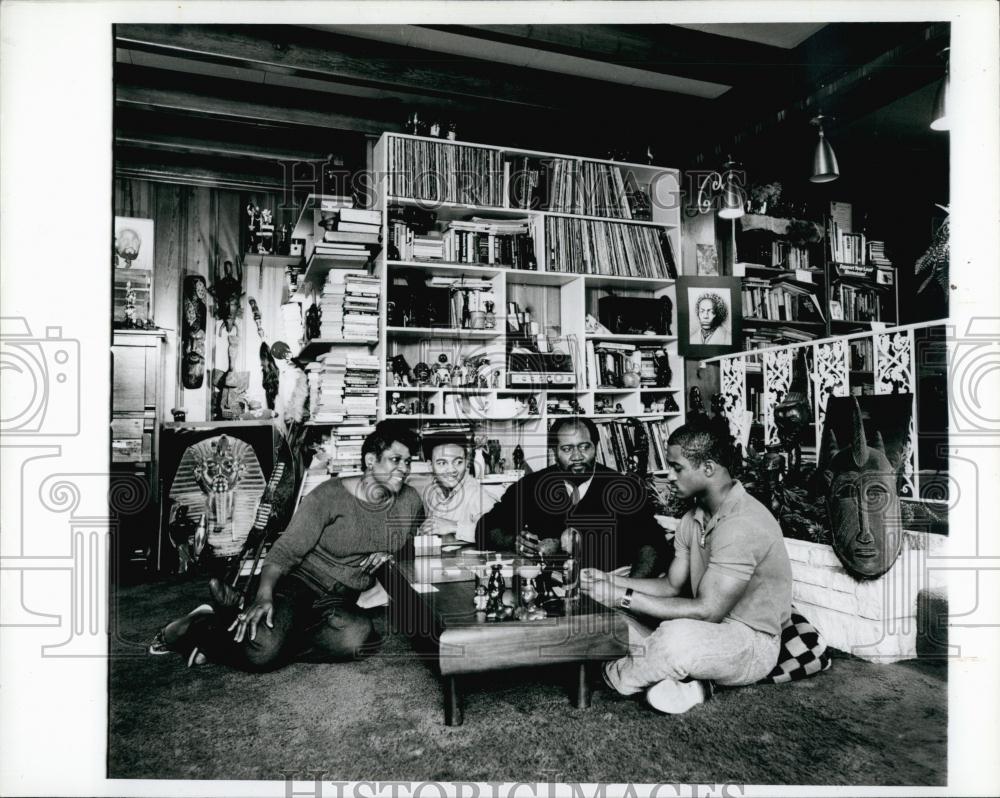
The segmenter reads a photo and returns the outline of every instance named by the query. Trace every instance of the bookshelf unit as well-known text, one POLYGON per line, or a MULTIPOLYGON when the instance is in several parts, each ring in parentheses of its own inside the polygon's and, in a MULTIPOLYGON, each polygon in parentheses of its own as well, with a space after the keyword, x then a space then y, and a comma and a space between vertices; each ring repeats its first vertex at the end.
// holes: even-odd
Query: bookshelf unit
POLYGON ((606 295, 675 300, 675 275, 681 271, 679 172, 673 169, 386 133, 374 147, 374 171, 380 178, 375 196, 383 217, 383 247, 373 266, 382 283, 379 342, 373 349, 383 366, 379 387, 378 419, 400 416, 423 430, 437 426, 471 426, 485 438, 499 440, 508 469, 512 447, 520 444, 532 469, 547 465, 546 430, 555 417, 579 411, 599 421, 636 417, 665 423, 670 430, 684 419, 684 367, 677 353, 676 312, 670 322, 670 332, 655 330, 653 335, 587 334, 587 314, 597 317, 597 302, 606 295), (674 376, 668 387, 599 387, 588 372, 587 345, 604 341, 633 346, 654 345, 665 350, 674 376), (464 327, 454 296, 463 294, 467 285, 481 286, 493 310, 464 327), (425 363, 431 372, 430 384, 397 386, 387 363, 402 354, 411 369, 425 363), (442 354, 450 366, 479 361, 478 369, 439 385, 434 371, 442 354), (524 164, 538 167, 536 186, 544 183, 544 192, 519 191, 534 179, 518 170, 524 164), (669 398, 676 409, 656 411, 656 401, 669 398), (602 400, 613 399, 610 413, 596 415, 602 400), (431 258, 414 257, 414 251, 436 253, 431 258), (417 175, 438 175, 419 182, 417 175))
POLYGON ((803 220, 748 214, 734 223, 735 251, 734 275, 743 278, 743 325, 747 350, 825 337, 828 332, 827 284, 821 226, 803 220), (797 245, 788 239, 794 230, 797 242, 802 242, 808 230, 817 240, 797 245))

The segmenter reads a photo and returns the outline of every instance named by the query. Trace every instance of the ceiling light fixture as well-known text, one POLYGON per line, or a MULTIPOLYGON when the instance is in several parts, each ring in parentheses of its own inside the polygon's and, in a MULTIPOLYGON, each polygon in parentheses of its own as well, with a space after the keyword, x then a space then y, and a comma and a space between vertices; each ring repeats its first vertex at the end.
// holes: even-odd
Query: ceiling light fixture
POLYGON ((826 183, 837 179, 840 175, 838 162, 832 147, 825 137, 823 125, 826 120, 833 121, 834 117, 828 117, 820 113, 810 121, 818 128, 819 138, 814 155, 812 176, 810 178, 811 182, 818 183, 826 183))
POLYGON ((950 129, 948 113, 950 89, 950 60, 948 56, 949 48, 944 48, 939 55, 945 57, 945 75, 939 86, 936 94, 933 113, 930 128, 937 131, 946 131, 950 129))
POLYGON ((735 169, 737 163, 729 156, 723 166, 723 172, 714 171, 705 176, 699 187, 697 202, 699 213, 707 213, 713 209, 713 196, 718 196, 718 217, 725 219, 735 219, 743 217, 746 198, 743 188, 743 174, 735 169))

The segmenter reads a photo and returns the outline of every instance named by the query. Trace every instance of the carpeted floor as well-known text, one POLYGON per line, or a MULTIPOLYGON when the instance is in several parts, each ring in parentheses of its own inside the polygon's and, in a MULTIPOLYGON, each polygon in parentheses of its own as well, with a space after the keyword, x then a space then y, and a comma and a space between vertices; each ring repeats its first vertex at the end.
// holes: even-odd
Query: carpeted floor
POLYGON ((293 665, 275 673, 251 676, 211 664, 187 670, 178 656, 146 657, 145 644, 163 623, 206 599, 203 583, 126 586, 115 594, 116 634, 112 642, 108 775, 112 778, 282 779, 287 772, 324 771, 326 780, 546 781, 559 772, 559 780, 590 782, 887 785, 941 785, 946 783, 947 682, 945 664, 917 662, 878 666, 840 654, 830 671, 799 683, 725 691, 683 716, 660 716, 639 701, 617 698, 605 690, 595 691, 592 708, 580 711, 570 706, 566 667, 487 674, 466 680, 465 725, 444 727, 440 685, 429 664, 418 659, 406 638, 386 628, 384 613, 375 612, 376 626, 387 635, 381 655, 346 665, 293 665))

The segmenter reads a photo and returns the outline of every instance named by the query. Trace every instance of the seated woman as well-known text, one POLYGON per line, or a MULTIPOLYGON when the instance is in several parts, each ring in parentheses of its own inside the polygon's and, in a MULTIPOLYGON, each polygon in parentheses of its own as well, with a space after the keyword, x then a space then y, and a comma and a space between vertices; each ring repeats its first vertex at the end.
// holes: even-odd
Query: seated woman
POLYGON ((431 463, 433 480, 424 491, 423 499, 427 518, 420 530, 422 534, 435 534, 441 536, 444 542, 475 542, 476 525, 480 518, 493 507, 498 499, 492 486, 485 486, 468 472, 470 448, 468 439, 462 433, 451 432, 425 436, 423 444, 424 457, 431 463))
POLYGON ((378 642, 370 618, 355 607, 359 594, 373 585, 375 571, 410 542, 425 517, 418 493, 405 484, 417 441, 411 430, 396 421, 382 421, 362 444, 363 478, 350 490, 335 476, 309 493, 265 559, 256 592, 247 609, 239 611, 237 592, 217 579, 211 581, 212 611, 186 617, 167 625, 158 637, 166 647, 184 648, 184 636, 194 637, 194 645, 210 659, 250 670, 270 670, 292 661, 327 662, 353 658, 378 642))

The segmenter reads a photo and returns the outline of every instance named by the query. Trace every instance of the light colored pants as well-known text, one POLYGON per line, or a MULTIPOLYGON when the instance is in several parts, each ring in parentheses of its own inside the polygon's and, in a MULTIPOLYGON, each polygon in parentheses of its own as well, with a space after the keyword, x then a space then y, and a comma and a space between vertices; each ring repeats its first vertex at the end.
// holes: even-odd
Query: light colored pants
POLYGON ((664 621, 653 631, 630 619, 630 654, 612 663, 608 670, 609 679, 618 692, 625 695, 635 694, 665 679, 683 680, 687 678, 712 680, 721 685, 743 685, 755 682, 767 675, 777 662, 781 637, 756 631, 740 622, 728 619, 715 623, 685 619, 664 621))

